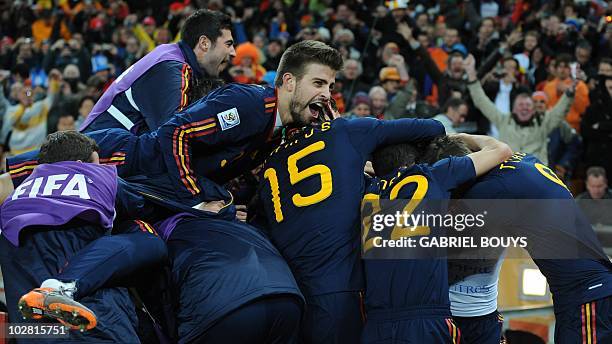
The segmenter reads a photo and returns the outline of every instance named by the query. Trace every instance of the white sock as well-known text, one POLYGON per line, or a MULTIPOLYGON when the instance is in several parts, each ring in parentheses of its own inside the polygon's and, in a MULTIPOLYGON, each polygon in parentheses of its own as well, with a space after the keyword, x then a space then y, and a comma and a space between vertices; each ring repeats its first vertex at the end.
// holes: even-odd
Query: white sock
POLYGON ((68 296, 73 299, 73 296, 76 291, 76 282, 62 282, 56 279, 47 279, 41 284, 40 288, 51 288, 55 290, 62 291, 68 296))

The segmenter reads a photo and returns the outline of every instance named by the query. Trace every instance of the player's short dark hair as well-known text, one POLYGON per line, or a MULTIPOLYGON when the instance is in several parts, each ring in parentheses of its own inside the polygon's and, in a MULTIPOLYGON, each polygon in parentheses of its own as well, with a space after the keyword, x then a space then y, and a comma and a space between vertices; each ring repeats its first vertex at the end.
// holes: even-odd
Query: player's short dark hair
POLYGON ((283 83, 283 76, 286 72, 292 74, 299 80, 304 76, 307 65, 315 63, 327 66, 336 71, 342 70, 343 66, 343 60, 340 52, 336 49, 322 42, 311 40, 303 40, 289 47, 282 55, 277 71, 275 82, 275 86, 280 87, 283 83))
POLYGON ((589 167, 586 172, 587 178, 590 177, 592 177, 597 178, 602 176, 606 177, 606 171, 603 167, 599 166, 591 166, 593 167, 589 167))
POLYGON ((433 139, 424 149, 423 153, 421 156, 420 162, 432 164, 442 159, 452 156, 465 156, 471 153, 471 151, 463 141, 455 137, 442 136, 433 139))
POLYGON ((93 152, 99 151, 99 147, 94 140, 76 131, 62 131, 49 134, 40 149, 38 160, 40 164, 47 163, 53 163, 63 161, 75 161, 79 160, 85 162, 91 162, 91 156, 93 152))
POLYGON ((210 40, 212 45, 214 46, 218 37, 222 35, 221 29, 232 30, 232 25, 231 18, 226 14, 216 11, 212 11, 204 9, 200 9, 195 12, 186 19, 181 29, 181 39, 190 47, 194 49, 201 36, 204 35, 210 40))
POLYGON ((393 172, 397 169, 404 166, 411 166, 415 163, 416 159, 419 154, 419 151, 417 147, 411 144, 405 143, 390 145, 378 149, 373 153, 372 160, 372 164, 376 175, 381 177, 389 174, 393 172))

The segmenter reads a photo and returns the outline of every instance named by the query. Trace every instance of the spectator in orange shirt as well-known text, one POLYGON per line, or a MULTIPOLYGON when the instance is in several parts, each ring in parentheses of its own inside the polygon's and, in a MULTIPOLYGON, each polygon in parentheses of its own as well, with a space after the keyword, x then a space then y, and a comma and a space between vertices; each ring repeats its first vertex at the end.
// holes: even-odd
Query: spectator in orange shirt
MULTIPOLYGON (((544 91, 548 97, 548 109, 552 108, 558 101, 566 90, 572 85, 571 70, 571 56, 566 54, 561 54, 555 60, 556 78, 548 82, 544 87, 544 91)), ((583 81, 579 81, 576 87, 575 100, 566 117, 567 122, 575 129, 579 132, 581 118, 589 104, 589 93, 587 85, 583 81)))
POLYGON ((258 84, 262 82, 266 71, 259 63, 260 57, 258 48, 253 43, 247 42, 239 45, 236 49, 236 56, 233 61, 234 66, 230 68, 229 73, 235 82, 248 84, 249 83, 253 83, 258 84))

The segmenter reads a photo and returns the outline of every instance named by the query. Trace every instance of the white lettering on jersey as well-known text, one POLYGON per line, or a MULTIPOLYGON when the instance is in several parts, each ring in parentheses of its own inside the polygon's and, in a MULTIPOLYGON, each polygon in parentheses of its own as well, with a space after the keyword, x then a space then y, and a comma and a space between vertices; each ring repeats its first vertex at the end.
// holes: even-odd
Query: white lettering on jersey
POLYGON ((19 185, 15 190, 11 199, 14 200, 17 198, 21 195, 25 193, 27 187, 32 184, 33 181, 32 180, 28 180, 19 185))
POLYGON ((41 196, 50 196, 54 194, 64 196, 76 196, 82 199, 91 199, 88 191, 86 179, 83 174, 75 174, 68 180, 68 174, 60 174, 56 175, 51 175, 47 177, 38 177, 33 180, 29 180, 23 183, 16 188, 11 198, 13 201, 28 192, 28 198, 35 198, 41 196), (42 194, 39 193, 42 186, 43 190, 42 194), (57 192, 62 189, 61 193, 57 192))
POLYGON ((75 174, 70 180, 60 195, 65 196, 77 196, 83 199, 90 199, 85 178, 82 174, 75 174))
POLYGON ((47 180, 43 191, 42 196, 51 196, 54 190, 58 190, 60 189, 62 185, 61 184, 57 184, 56 182, 65 180, 68 176, 68 174, 61 174, 57 175, 50 175, 47 180))

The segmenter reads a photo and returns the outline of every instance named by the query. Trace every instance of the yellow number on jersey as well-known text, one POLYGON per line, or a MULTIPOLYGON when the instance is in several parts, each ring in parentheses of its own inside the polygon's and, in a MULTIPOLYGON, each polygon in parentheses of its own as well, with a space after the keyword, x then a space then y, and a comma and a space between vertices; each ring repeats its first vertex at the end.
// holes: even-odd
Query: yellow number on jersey
POLYGON ((284 219, 281 207, 280 194, 280 190, 279 186, 278 179, 276 172, 273 168, 268 168, 264 174, 264 178, 269 180, 271 188, 272 200, 275 217, 276 221, 279 223, 284 219))
MULTIPOLYGON (((416 189, 410 200, 403 210, 407 214, 411 214, 416 209, 423 199, 427 192, 428 188, 428 181, 425 176, 419 175, 412 175, 404 178, 391 189, 389 200, 395 200, 403 187, 411 183, 417 183, 416 189)), ((364 252, 372 248, 374 241, 374 237, 366 241, 372 221, 371 217, 375 214, 380 212, 380 196, 376 194, 366 194, 362 200, 369 201, 372 205, 372 216, 364 217, 363 224, 364 231, 362 236, 363 248, 364 252)), ((395 226, 391 233, 391 239, 396 240, 403 237, 414 236, 422 236, 430 234, 430 228, 426 226, 418 226, 414 229, 395 226)))
POLYGON ((535 163, 534 165, 539 172, 545 177, 555 183, 563 187, 569 191, 568 187, 564 184, 562 180, 559 179, 553 171, 549 167, 544 165, 540 163, 535 163))
MULTIPOLYGON (((287 162, 290 181, 292 186, 307 178, 318 174, 321 182, 321 189, 312 195, 306 196, 299 194, 293 195, 292 200, 294 205, 298 207, 303 207, 315 204, 324 200, 330 196, 333 190, 333 185, 331 171, 327 166, 320 164, 315 165, 307 168, 300 172, 297 166, 299 160, 311 154, 324 149, 326 144, 322 141, 318 141, 289 156, 287 162)), ((279 224, 284 219, 281 207, 280 190, 277 174, 275 168, 268 168, 264 174, 264 178, 270 182, 272 197, 272 201, 276 220, 279 224)))
POLYGON ((331 171, 327 166, 320 164, 309 167, 301 171, 298 170, 297 165, 297 161, 313 153, 324 149, 326 144, 322 141, 318 141, 289 156, 287 161, 290 180, 291 184, 294 185, 302 180, 315 175, 319 175, 321 183, 321 189, 314 194, 309 196, 303 196, 300 194, 295 194, 292 198, 294 205, 298 207, 303 207, 318 203, 324 200, 332 194, 332 180, 331 171))
MULTIPOLYGON (((391 189, 390 198, 392 200, 396 199, 402 187, 413 182, 417 184, 416 190, 408 203, 404 209, 405 214, 411 214, 421 202, 428 190, 428 181, 424 175, 412 175, 403 179, 391 189)), ((430 232, 430 228, 426 226, 418 226, 414 229, 395 226, 391 234, 391 239, 396 240, 402 237, 413 236, 419 236, 428 235, 430 232)))
MULTIPOLYGON (((376 194, 365 194, 362 201, 367 202, 372 205, 372 211, 370 215, 363 217, 362 225, 364 230, 363 231, 362 238, 363 248, 363 252, 365 252, 373 247, 373 243, 375 238, 372 238, 366 241, 372 224, 372 217, 376 214, 380 212, 380 199, 379 201, 380 196, 376 194)), ((363 202, 362 207, 363 209, 363 202)))

